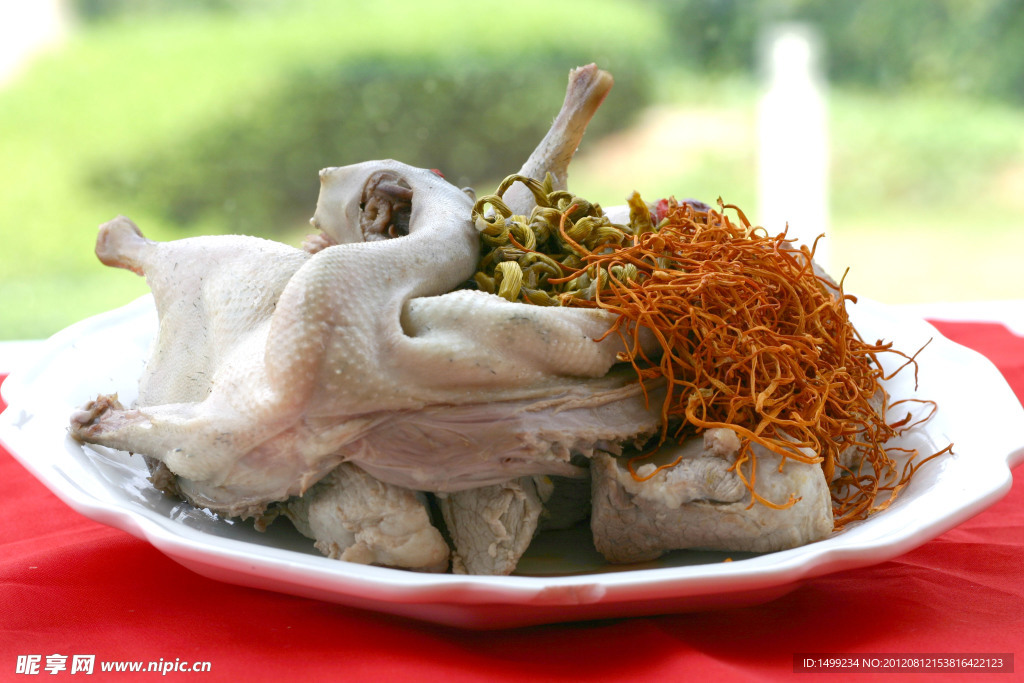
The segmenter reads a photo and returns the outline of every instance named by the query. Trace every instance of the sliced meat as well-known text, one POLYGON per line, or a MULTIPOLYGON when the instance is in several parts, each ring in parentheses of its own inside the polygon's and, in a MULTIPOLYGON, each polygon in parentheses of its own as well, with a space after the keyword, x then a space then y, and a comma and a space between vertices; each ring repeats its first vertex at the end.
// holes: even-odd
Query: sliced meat
POLYGON ((523 477, 503 483, 438 496, 438 502, 453 546, 452 569, 455 573, 486 575, 507 575, 513 572, 537 531, 542 505, 534 479, 530 477, 523 477))
POLYGON ((703 439, 690 440, 676 450, 658 454, 669 463, 679 454, 683 459, 678 465, 659 471, 645 481, 637 481, 652 473, 656 465, 650 463, 637 469, 637 479, 628 470, 624 459, 601 453, 591 460, 593 506, 591 522, 595 546, 611 563, 650 561, 669 551, 679 549, 768 552, 791 548, 828 537, 833 528, 830 493, 821 467, 788 460, 780 470, 780 457, 756 445, 755 489, 760 497, 784 505, 792 494, 800 499, 793 505, 781 511, 751 500, 751 493, 732 468, 740 443, 733 431, 708 429, 703 439))
POLYGON ((315 540, 315 547, 329 557, 352 562, 434 572, 445 572, 449 563, 449 549, 441 534, 431 523, 425 496, 412 491, 376 480, 347 462, 339 466, 303 496, 290 499, 283 507, 283 511, 301 533, 315 540))

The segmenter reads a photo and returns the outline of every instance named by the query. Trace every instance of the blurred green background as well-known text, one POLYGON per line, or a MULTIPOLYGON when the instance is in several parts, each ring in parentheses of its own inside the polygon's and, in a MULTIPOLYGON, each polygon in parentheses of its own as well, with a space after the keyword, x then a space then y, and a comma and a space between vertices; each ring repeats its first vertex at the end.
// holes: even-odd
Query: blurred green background
POLYGON ((1024 298, 1024 49, 1024 4, 1015 0, 847 0, 577 0, 494 3, 459 0, 353 2, 242 0, 67 0, 60 4, 67 27, 61 39, 0 85, 0 339, 42 338, 79 319, 124 303, 148 291, 142 278, 101 266, 92 254, 97 225, 120 213, 132 217, 152 240, 238 231, 300 244, 315 206, 319 168, 387 157, 441 170, 455 183, 489 193, 504 175, 516 171, 558 112, 569 68, 592 61, 613 72, 617 83, 592 124, 569 175, 572 190, 610 207, 636 189, 648 200, 668 195, 734 202, 758 222, 756 107, 764 89, 757 48, 766 28, 779 21, 807 21, 820 32, 827 83, 831 265, 839 274, 848 267, 846 290, 891 303, 1024 298))

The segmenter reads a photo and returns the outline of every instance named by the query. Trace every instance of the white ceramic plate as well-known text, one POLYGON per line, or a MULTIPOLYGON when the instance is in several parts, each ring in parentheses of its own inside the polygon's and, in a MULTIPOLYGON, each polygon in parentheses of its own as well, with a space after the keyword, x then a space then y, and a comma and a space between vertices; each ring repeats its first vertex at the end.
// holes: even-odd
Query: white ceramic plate
MULTIPOLYGON (((939 411, 932 421, 903 440, 929 454, 953 442, 955 451, 923 467, 893 507, 824 540, 797 549, 760 555, 714 553, 677 552, 648 565, 613 568, 604 565, 590 544, 586 528, 540 535, 521 564, 519 575, 504 577, 433 575, 340 562, 322 557, 286 523, 277 523, 266 533, 256 532, 249 523, 224 520, 157 493, 148 483, 141 458, 99 448, 83 448, 66 435, 70 412, 98 393, 119 393, 123 402, 132 402, 157 321, 149 296, 130 305, 74 325, 48 341, 34 366, 9 376, 2 389, 9 408, 0 417, 0 438, 17 459, 67 504, 88 517, 132 533, 196 572, 216 579, 451 625, 486 628, 597 618, 687 611, 760 603, 788 592, 806 578, 885 561, 920 545, 985 509, 1009 490, 1012 466, 1024 459, 1024 442, 1017 427, 1024 423, 1024 409, 998 371, 983 356, 943 338, 932 326, 865 299, 852 307, 851 315, 866 340, 885 339, 908 353, 933 340, 920 356, 919 396, 939 402, 939 411)), ((914 395, 914 376, 908 370, 889 383, 889 392, 900 399, 914 395)))

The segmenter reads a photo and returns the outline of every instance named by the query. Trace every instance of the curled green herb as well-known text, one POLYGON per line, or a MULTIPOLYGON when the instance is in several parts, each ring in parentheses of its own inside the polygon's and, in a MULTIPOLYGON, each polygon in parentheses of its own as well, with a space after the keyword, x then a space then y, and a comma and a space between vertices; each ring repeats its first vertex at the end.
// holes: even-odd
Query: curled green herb
MULTIPOLYGON (((631 243, 636 232, 633 219, 628 227, 611 223, 599 205, 564 190, 555 190, 549 174, 543 182, 517 174, 506 177, 494 194, 480 197, 474 205, 472 217, 480 233, 481 257, 473 281, 478 288, 513 301, 522 301, 538 305, 559 305, 567 298, 592 297, 597 281, 607 280, 608 272, 581 272, 584 257, 589 254, 631 243), (534 197, 536 204, 529 216, 514 214, 503 199, 504 193, 516 182, 524 184, 534 197)), ((648 210, 638 223, 643 230, 651 231, 651 218, 648 210)), ((639 210, 642 200, 637 196, 631 202, 631 216, 644 214, 639 210)), ((629 279, 633 274, 618 277, 629 279)))

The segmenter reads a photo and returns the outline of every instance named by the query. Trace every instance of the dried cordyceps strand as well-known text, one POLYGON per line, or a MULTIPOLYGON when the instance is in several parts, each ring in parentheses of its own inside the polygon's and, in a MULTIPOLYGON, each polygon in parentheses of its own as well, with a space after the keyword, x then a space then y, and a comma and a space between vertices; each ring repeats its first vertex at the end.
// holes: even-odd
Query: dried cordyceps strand
POLYGON ((587 272, 594 288, 592 297, 561 295, 564 305, 596 306, 617 314, 611 333, 620 334, 628 350, 621 359, 631 363, 642 380, 662 378, 672 387, 662 405, 662 440, 720 426, 738 433, 743 444, 735 468, 756 502, 781 509, 796 501, 768 501, 755 493, 755 443, 789 460, 820 465, 831 484, 837 528, 888 505, 923 462, 910 457, 901 472, 885 443, 909 427, 909 418, 887 425, 888 397, 880 382, 887 379, 878 360, 879 353, 896 353, 906 360, 897 372, 917 360, 881 343, 870 344, 861 339, 847 317, 842 285, 814 272, 814 247, 797 247, 783 235, 772 236, 750 224, 740 209, 720 203, 720 210, 670 202, 658 207, 659 226, 650 230, 639 195, 630 200, 631 212, 640 218, 629 241, 612 249, 590 250, 569 230, 570 210, 559 221, 559 232, 568 247, 583 258, 580 270, 548 282, 567 283, 587 272), (641 328, 657 339, 661 354, 653 359, 640 346, 641 328), (733 222, 724 211, 733 209, 740 222, 733 222))

